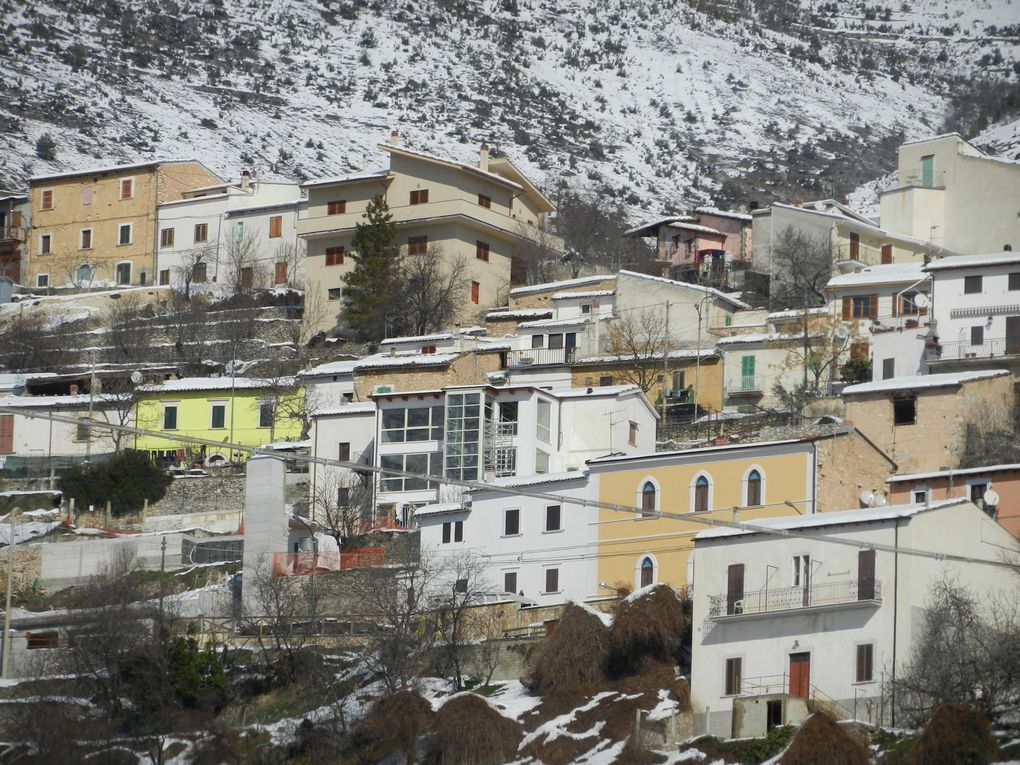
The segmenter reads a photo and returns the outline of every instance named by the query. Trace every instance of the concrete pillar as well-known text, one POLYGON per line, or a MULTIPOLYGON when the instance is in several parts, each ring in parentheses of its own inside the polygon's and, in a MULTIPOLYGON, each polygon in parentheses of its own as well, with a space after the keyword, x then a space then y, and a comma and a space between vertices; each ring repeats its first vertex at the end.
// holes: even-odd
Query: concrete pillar
POLYGON ((285 506, 285 462, 269 456, 253 456, 246 462, 246 476, 244 514, 243 582, 242 596, 245 606, 249 605, 254 582, 260 567, 270 572, 273 562, 273 554, 287 552, 288 534, 288 522, 285 506))

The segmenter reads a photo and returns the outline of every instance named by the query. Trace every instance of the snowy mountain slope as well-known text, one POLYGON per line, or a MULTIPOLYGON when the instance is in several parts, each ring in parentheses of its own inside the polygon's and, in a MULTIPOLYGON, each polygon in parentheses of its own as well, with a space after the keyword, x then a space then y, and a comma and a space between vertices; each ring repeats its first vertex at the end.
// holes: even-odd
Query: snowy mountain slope
POLYGON ((17 187, 31 174, 157 157, 196 157, 223 174, 236 176, 242 167, 306 178, 380 164, 375 145, 397 126, 409 145, 468 160, 483 140, 505 152, 542 182, 604 189, 639 215, 711 201, 730 203, 846 192, 890 167, 898 141, 940 130, 954 92, 976 76, 1018 79, 1012 68, 1020 56, 1020 0, 879 2, 786 0, 600 0, 434 0, 430 4, 403 0, 169 0, 50 0, 36 5, 0 0, 7 26, 9 76, 0 85, 0 120, 6 140, 0 147, 0 186, 17 187), (35 157, 35 142, 46 131, 58 141, 54 162, 35 157))

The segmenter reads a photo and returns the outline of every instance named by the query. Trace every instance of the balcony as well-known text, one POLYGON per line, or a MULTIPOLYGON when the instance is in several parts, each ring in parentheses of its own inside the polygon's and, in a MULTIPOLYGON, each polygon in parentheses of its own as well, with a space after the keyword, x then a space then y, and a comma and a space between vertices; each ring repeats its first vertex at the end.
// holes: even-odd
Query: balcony
POLYGON ((744 375, 734 378, 727 379, 726 389, 728 396, 756 396, 764 394, 764 380, 763 376, 744 375))
POLYGON ((508 368, 548 365, 567 364, 574 363, 576 356, 576 348, 536 348, 532 349, 508 351, 506 364, 508 368))
POLYGON ((921 168, 896 171, 893 175, 892 184, 881 192, 886 193, 907 188, 927 188, 941 190, 945 188, 945 171, 932 171, 926 174, 921 168))
POLYGON ((959 341, 943 342, 927 350, 927 357, 929 362, 941 362, 973 360, 977 361, 993 358, 1011 357, 1020 355, 1020 338, 990 338, 979 344, 973 344, 967 341, 959 341))
POLYGON ((665 390, 664 393, 666 400, 669 405, 680 404, 689 404, 694 402, 694 390, 686 387, 681 389, 675 389, 665 390))
POLYGON ((740 599, 731 601, 726 595, 710 596, 709 619, 730 620, 753 616, 811 609, 865 605, 874 605, 882 601, 881 580, 870 580, 854 580, 814 585, 807 587, 767 588, 752 592, 745 592, 740 599))

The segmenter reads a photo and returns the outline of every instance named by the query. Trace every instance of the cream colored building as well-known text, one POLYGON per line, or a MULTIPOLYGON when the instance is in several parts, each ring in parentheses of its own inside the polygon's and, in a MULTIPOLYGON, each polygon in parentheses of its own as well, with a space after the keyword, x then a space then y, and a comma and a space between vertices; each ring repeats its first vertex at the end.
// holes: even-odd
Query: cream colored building
POLYGON ((880 194, 880 218, 883 229, 899 234, 923 238, 962 254, 982 254, 1011 249, 1020 249, 1020 165, 1016 161, 988 156, 955 132, 901 145, 898 152, 898 164, 893 187, 880 194))
POLYGON ((339 177, 315 179, 304 184, 308 197, 307 215, 298 222, 298 235, 307 242, 306 272, 309 289, 318 289, 327 309, 318 327, 326 331, 335 325, 342 307, 343 276, 354 268, 350 245, 358 223, 363 221, 369 201, 381 195, 388 204, 403 251, 413 257, 440 257, 451 262, 460 258, 467 267, 467 283, 464 288, 462 318, 471 321, 481 309, 505 302, 512 283, 524 277, 521 250, 537 239, 560 250, 563 243, 540 229, 546 215, 556 209, 547 197, 507 158, 492 158, 483 144, 477 163, 463 163, 400 147, 395 131, 389 142, 378 147, 389 155, 389 167, 339 177))
POLYGON ((157 225, 157 207, 162 203, 182 198, 184 191, 224 181, 197 160, 153 162, 92 169, 31 178, 30 185, 32 228, 26 248, 25 279, 29 285, 40 287, 70 286, 82 288, 117 285, 144 285, 153 283, 160 235, 157 225))

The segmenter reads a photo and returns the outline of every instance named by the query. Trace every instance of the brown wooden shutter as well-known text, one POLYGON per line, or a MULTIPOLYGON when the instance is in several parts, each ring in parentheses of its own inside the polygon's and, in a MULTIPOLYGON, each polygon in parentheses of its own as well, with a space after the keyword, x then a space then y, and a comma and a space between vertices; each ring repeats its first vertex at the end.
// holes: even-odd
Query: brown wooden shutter
POLYGON ((881 246, 881 264, 893 264, 893 249, 891 244, 886 244, 881 246))
POLYGON ((899 304, 903 297, 903 296, 898 294, 894 294, 891 299, 892 303, 892 316, 895 317, 899 314, 899 304))
POLYGON ((876 318, 878 311, 878 294, 873 294, 869 296, 869 318, 876 318))
POLYGON ((737 602, 743 600, 744 590, 744 564, 731 564, 728 568, 727 607, 727 614, 731 614, 738 613, 736 606, 737 602))
POLYGON ((13 453, 14 419, 13 415, 8 414, 6 415, 0 415, 0 453, 7 454, 13 453))
POLYGON ((857 682, 861 682, 866 676, 865 669, 866 651, 867 645, 858 645, 856 651, 856 678, 857 682))
POLYGON ((852 306, 852 301, 850 297, 842 297, 842 319, 847 320, 851 318, 852 306))
POLYGON ((858 600, 869 600, 875 597, 875 550, 861 550, 858 555, 858 600))

